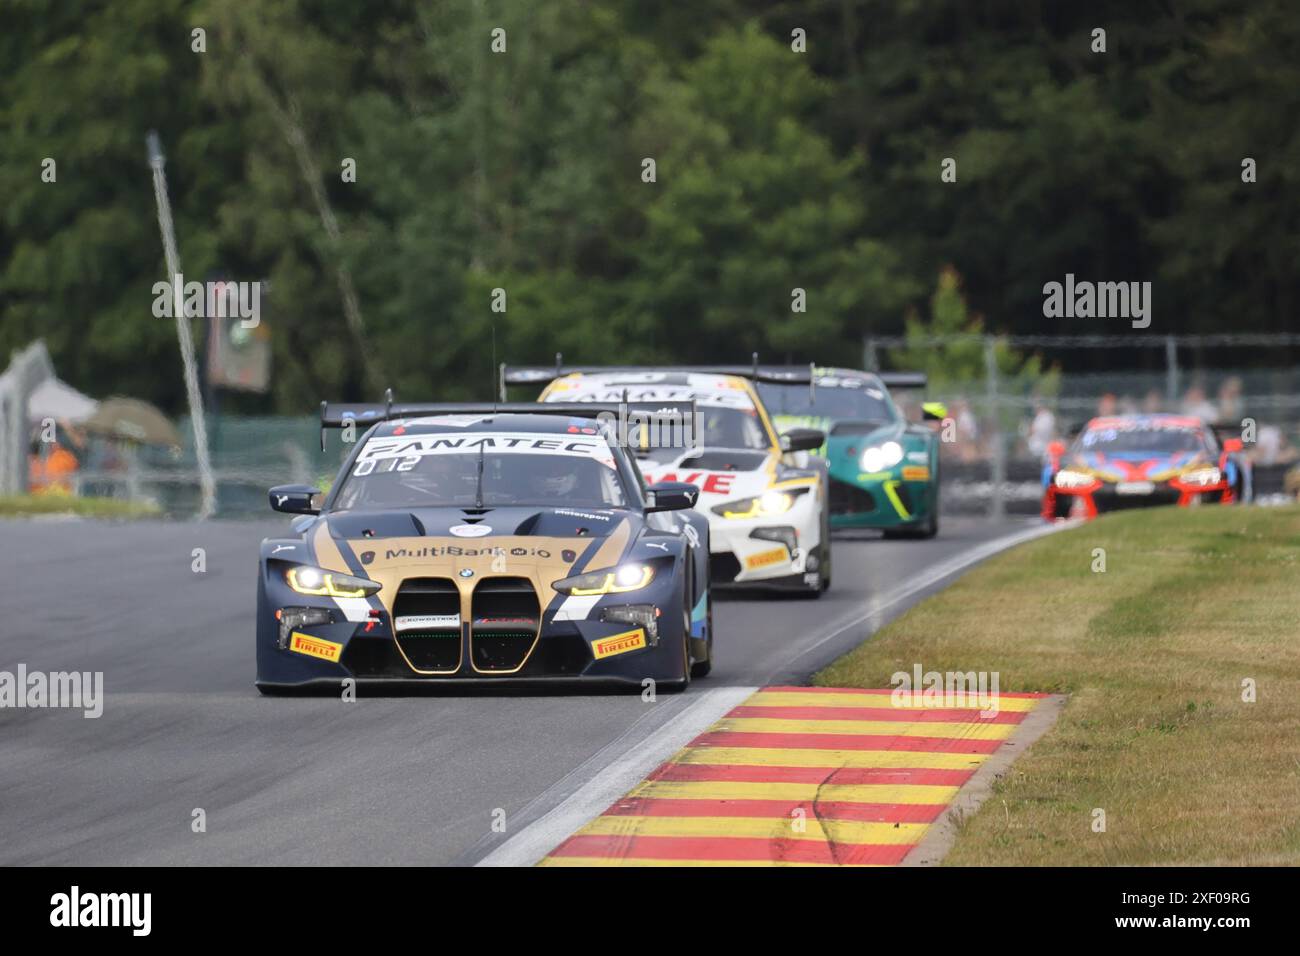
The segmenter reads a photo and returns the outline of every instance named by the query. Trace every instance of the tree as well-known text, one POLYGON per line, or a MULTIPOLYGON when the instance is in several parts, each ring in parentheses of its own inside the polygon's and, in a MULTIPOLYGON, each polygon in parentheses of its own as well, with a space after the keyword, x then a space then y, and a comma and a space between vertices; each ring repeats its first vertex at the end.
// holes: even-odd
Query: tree
POLYGON ((781 357, 830 360, 858 343, 864 330, 889 320, 917 289, 900 271, 892 248, 866 233, 866 212, 853 185, 861 161, 855 156, 839 157, 810 123, 829 86, 811 73, 806 60, 752 25, 711 38, 700 57, 677 75, 660 69, 649 85, 650 104, 632 131, 638 154, 656 160, 657 182, 642 185, 644 229, 624 246, 635 266, 624 311, 630 325, 642 327, 661 353, 685 362, 743 358, 753 350, 781 357), (806 312, 791 311, 796 288, 806 293, 806 312))
MULTIPOLYGON (((914 311, 909 312, 905 325, 906 347, 889 351, 890 364, 899 369, 925 372, 931 387, 937 391, 971 388, 987 379, 986 332, 983 316, 970 312, 962 287, 961 277, 952 266, 940 270, 935 290, 930 299, 930 317, 927 321, 914 311)), ((1059 387, 1059 370, 1045 368, 1040 356, 1023 354, 1000 339, 995 339, 993 347, 1000 393, 1008 394, 1036 392, 1041 395, 1054 395, 1059 387)))

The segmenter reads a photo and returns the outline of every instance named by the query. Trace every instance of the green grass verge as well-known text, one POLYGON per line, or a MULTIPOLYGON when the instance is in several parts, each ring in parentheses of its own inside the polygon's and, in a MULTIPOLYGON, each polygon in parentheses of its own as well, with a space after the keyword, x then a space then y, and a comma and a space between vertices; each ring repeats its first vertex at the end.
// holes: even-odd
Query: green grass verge
POLYGON ((1070 701, 1054 727, 1014 764, 978 812, 961 823, 959 837, 944 863, 1025 865, 1300 864, 1300 508, 1158 509, 1117 514, 1025 544, 990 560, 884 628, 875 637, 815 676, 819 686, 888 687, 890 674, 921 664, 926 671, 998 671, 1001 691, 1068 692, 1070 701), (1257 702, 1243 702, 1243 681, 1255 681, 1257 702), (1093 810, 1105 810, 1105 832, 1093 832, 1093 810), (1092 571, 1097 548, 1105 550, 1105 573, 1092 571))
POLYGON ((64 514, 101 518, 135 518, 157 516, 161 512, 156 506, 105 498, 83 498, 66 495, 38 495, 34 496, 0 496, 0 517, 64 514))

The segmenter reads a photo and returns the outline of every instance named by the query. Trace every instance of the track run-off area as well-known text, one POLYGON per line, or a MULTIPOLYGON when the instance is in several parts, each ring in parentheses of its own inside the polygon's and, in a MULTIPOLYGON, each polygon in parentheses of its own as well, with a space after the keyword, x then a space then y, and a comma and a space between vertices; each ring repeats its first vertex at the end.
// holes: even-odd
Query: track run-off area
MULTIPOLYGON (((836 735, 885 734, 877 708, 830 716, 809 711, 828 704, 852 711, 859 701, 808 700, 807 677, 985 557, 1049 529, 1034 521, 949 520, 933 541, 885 541, 872 534, 835 538, 833 589, 818 601, 758 596, 720 596, 714 604, 717 666, 684 694, 575 691, 456 690, 406 697, 262 698, 253 687, 254 590, 258 542, 283 526, 277 522, 124 523, 54 519, 1 522, 0 670, 103 672, 103 716, 89 720, 78 710, 0 708, 0 864, 525 864, 622 853, 619 841, 568 843, 569 838, 627 833, 627 819, 654 816, 644 832, 691 839, 710 817, 702 803, 683 821, 654 800, 688 793, 712 802, 743 791, 774 802, 767 809, 785 820, 806 801, 806 832, 855 832, 875 846, 878 826, 895 848, 861 862, 900 862, 975 768, 933 758, 903 769, 936 771, 921 781, 849 773, 830 782, 834 815, 818 817, 816 757, 806 773, 744 771, 747 754, 726 751, 727 763, 688 756, 662 767, 704 734, 771 732, 774 746, 801 749, 819 717, 836 735), (915 820, 869 820, 872 803, 898 803, 890 787, 917 786, 915 820)), ((917 740, 970 736, 962 727, 932 715, 940 732, 917 740)), ((1015 717, 985 728, 995 743, 1017 726, 1015 717)), ((765 822, 759 817, 728 825, 746 834, 765 822)))

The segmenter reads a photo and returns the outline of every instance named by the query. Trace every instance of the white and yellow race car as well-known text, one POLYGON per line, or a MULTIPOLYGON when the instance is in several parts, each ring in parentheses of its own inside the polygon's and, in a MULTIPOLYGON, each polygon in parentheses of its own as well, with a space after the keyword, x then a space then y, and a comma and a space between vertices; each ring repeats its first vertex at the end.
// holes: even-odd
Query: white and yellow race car
POLYGON ((778 435, 754 385, 754 381, 807 382, 810 371, 738 366, 653 369, 637 367, 557 367, 502 367, 502 386, 546 383, 538 401, 574 403, 695 403, 696 421, 666 441, 663 435, 642 434, 628 441, 646 482, 679 481, 696 485, 700 492, 696 507, 709 521, 711 578, 714 587, 742 586, 818 595, 831 584, 831 555, 825 462, 800 453, 820 448, 826 437, 819 429, 795 428, 778 435))

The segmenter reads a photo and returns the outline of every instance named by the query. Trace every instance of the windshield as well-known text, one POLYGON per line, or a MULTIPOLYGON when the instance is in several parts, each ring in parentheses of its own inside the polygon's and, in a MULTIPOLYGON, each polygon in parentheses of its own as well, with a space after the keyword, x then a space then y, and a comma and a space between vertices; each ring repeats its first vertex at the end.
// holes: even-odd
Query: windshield
POLYGON ((1080 436, 1077 450, 1081 452, 1099 452, 1110 455, 1134 454, 1143 455, 1168 455, 1184 452, 1198 452, 1206 449, 1203 437, 1199 431, 1185 428, 1102 428, 1088 430, 1080 436))
POLYGON ((809 386, 801 384, 763 384, 759 386, 760 394, 769 412, 777 416, 797 416, 822 417, 837 421, 863 421, 885 423, 894 421, 895 414, 884 391, 860 380, 846 380, 848 384, 832 386, 825 385, 820 378, 811 397, 809 386))
POLYGON ((333 511, 421 507, 492 507, 516 505, 604 508, 625 506, 627 499, 607 443, 602 440, 569 441, 567 436, 532 435, 515 441, 562 446, 562 450, 532 450, 522 445, 489 447, 483 441, 506 442, 511 436, 425 436, 403 441, 391 438, 372 438, 355 461, 334 502, 333 511))
MULTIPOLYGON (((698 405, 698 425, 693 448, 706 448, 743 449, 766 452, 771 448, 771 444, 754 408, 745 409, 719 406, 698 405)), ((660 463, 675 460, 686 450, 686 446, 672 447, 661 446, 642 449, 638 431, 629 433, 628 447, 640 458, 660 463)))

